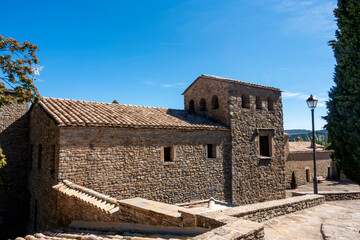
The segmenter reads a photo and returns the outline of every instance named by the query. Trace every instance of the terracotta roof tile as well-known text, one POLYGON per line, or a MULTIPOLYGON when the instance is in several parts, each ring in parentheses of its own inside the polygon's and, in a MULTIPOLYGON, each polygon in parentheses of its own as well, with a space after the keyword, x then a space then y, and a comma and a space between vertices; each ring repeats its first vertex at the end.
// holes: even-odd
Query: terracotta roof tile
MULTIPOLYGON (((311 146, 311 142, 289 142, 289 151, 292 152, 312 152, 313 150, 314 149, 309 146, 311 146)), ((317 144, 316 145, 316 151, 329 151, 324 149, 324 146, 317 144)))
POLYGON ((161 108, 117 104, 96 102, 62 99, 43 97, 39 104, 55 121, 57 125, 62 127, 67 126, 99 126, 120 127, 143 128, 157 128, 180 129, 198 129, 221 130, 226 130, 226 127, 202 116, 197 114, 191 113, 185 110, 180 110, 161 108))

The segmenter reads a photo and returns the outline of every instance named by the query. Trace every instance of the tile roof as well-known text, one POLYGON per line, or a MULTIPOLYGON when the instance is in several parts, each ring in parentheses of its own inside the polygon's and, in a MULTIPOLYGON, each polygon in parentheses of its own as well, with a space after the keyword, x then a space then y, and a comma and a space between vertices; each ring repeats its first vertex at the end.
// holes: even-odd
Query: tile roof
MULTIPOLYGON (((311 142, 289 142, 289 151, 292 152, 312 152, 313 150, 314 149, 309 146, 311 146, 311 142)), ((316 151, 330 151, 324 149, 324 146, 317 144, 316 145, 316 151)))
POLYGON ((224 82, 239 84, 247 86, 259 88, 276 91, 282 91, 278 88, 267 86, 262 85, 246 82, 245 82, 233 79, 220 77, 211 75, 202 74, 202 75, 197 78, 182 94, 186 94, 185 93, 198 79, 202 78, 216 80, 224 82))
POLYGON ((95 102, 63 99, 43 97, 39 104, 55 121, 57 125, 61 127, 70 126, 98 126, 134 128, 154 128, 177 129, 193 129, 216 130, 228 130, 225 126, 197 114, 191 113, 185 110, 179 110, 162 108, 148 107, 118 104, 95 102))

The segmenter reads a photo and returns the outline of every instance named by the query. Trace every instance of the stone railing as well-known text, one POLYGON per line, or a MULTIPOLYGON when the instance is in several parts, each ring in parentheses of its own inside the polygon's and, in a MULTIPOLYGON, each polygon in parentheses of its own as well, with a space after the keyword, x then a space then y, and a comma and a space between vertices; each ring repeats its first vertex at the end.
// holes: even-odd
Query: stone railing
POLYGON ((64 185, 65 185, 74 190, 77 190, 88 195, 111 204, 117 205, 117 199, 111 197, 100 193, 82 186, 75 184, 67 180, 63 180, 64 185))
POLYGON ((188 208, 162 203, 141 198, 118 200, 70 182, 65 180, 61 183, 53 187, 64 195, 60 202, 60 210, 64 224, 77 220, 84 221, 125 222, 139 224, 147 224, 155 226, 178 227, 184 227, 208 229, 208 231, 193 238, 195 240, 210 239, 208 240, 223 239, 264 239, 264 225, 260 222, 279 216, 295 212, 324 203, 326 197, 319 195, 308 195, 242 206, 230 207, 220 210, 211 211, 207 208, 188 208))
POLYGON ((118 205, 113 203, 113 200, 109 196, 103 195, 65 180, 62 182, 52 187, 58 192, 58 199, 57 214, 56 218, 57 220, 56 227, 61 228, 67 226, 73 222, 81 220, 86 221, 94 221, 113 222, 122 221, 119 219, 118 210, 119 210, 118 205))
POLYGON ((193 239, 199 240, 206 239, 213 240, 211 239, 264 239, 264 227, 261 222, 275 217, 298 211, 324 203, 326 197, 315 195, 306 195, 308 196, 303 196, 254 204, 224 209, 210 212, 194 213, 191 208, 181 212, 185 222, 189 223, 194 222, 196 227, 200 227, 214 229, 206 233, 199 235, 193 239))
MULTIPOLYGON (((360 199, 360 191, 352 191, 350 192, 319 192, 319 195, 321 195, 325 197, 325 201, 329 201, 348 200, 355 200, 360 199)), ((310 193, 304 192, 292 192, 292 196, 302 196, 307 195, 310 193)))
POLYGON ((145 199, 141 198, 131 198, 133 199, 118 200, 119 211, 119 215, 122 220, 128 222, 132 223, 145 224, 167 226, 174 226, 183 227, 181 215, 179 211, 184 210, 184 208, 173 205, 168 204, 145 199))

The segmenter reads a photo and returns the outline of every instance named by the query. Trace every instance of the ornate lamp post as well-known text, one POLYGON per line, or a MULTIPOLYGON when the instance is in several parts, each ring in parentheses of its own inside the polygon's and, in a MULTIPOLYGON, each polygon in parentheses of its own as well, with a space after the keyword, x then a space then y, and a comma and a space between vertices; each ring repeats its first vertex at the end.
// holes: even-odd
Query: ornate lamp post
POLYGON ((311 94, 309 98, 306 101, 308 105, 308 106, 311 110, 312 114, 312 139, 313 153, 314 171, 314 177, 313 181, 314 187, 314 194, 318 194, 318 185, 316 169, 316 149, 315 151, 316 145, 315 140, 314 121, 314 109, 315 109, 317 105, 318 99, 314 98, 312 94, 311 94))

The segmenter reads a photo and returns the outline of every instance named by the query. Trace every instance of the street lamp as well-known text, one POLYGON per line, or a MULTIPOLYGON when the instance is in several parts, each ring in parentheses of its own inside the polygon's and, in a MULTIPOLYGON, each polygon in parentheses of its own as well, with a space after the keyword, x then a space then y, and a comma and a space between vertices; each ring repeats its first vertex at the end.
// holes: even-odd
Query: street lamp
POLYGON ((311 94, 309 98, 306 101, 308 105, 308 106, 311 110, 312 114, 312 139, 313 153, 314 171, 314 177, 313 181, 314 187, 314 194, 318 194, 318 187, 317 183, 318 183, 317 179, 316 168, 316 155, 315 146, 316 148, 315 140, 314 121, 314 110, 316 107, 318 100, 319 99, 314 98, 312 94, 311 94))

